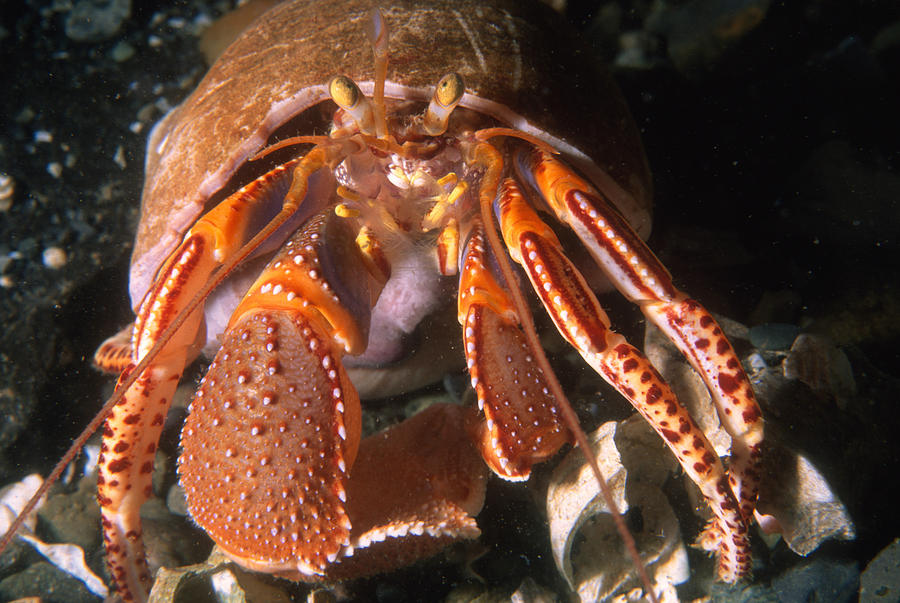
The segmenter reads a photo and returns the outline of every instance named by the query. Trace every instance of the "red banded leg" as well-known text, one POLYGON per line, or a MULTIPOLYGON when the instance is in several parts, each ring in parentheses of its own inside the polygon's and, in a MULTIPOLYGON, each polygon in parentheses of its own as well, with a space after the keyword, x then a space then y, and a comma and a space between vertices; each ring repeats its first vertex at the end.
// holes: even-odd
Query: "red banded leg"
POLYGON ((688 412, 679 402, 667 384, 640 351, 627 343, 622 336, 610 330, 609 320, 580 273, 566 257, 555 235, 523 198, 515 182, 509 179, 502 184, 498 200, 500 221, 504 239, 513 259, 522 265, 541 301, 562 335, 575 347, 592 367, 633 404, 665 441, 689 476, 699 487, 717 518, 713 528, 721 537, 717 543, 719 577, 732 583, 749 570, 749 546, 746 527, 718 456, 688 412))
POLYGON ((483 225, 478 219, 474 224, 465 250, 459 288, 459 321, 463 328, 467 364, 480 409, 484 411, 485 421, 479 425, 477 439, 483 457, 493 471, 505 479, 516 481, 528 479, 532 465, 556 453, 571 438, 559 415, 558 404, 546 385, 542 371, 534 360, 535 355, 521 329, 513 303, 493 273, 486 257, 486 245, 483 225))
MULTIPOLYGON (((110 413, 104 426, 99 463, 98 491, 109 569, 121 596, 126 601, 145 601, 151 581, 143 547, 139 510, 151 493, 151 477, 155 450, 172 397, 185 366, 196 354, 196 342, 201 333, 202 303, 168 340, 110 413)), ((274 187, 293 174, 293 186, 302 201, 308 176, 322 165, 327 155, 323 152, 311 152, 306 158, 282 165, 235 193, 199 220, 160 271, 137 314, 130 346, 131 358, 118 383, 123 383, 133 369, 154 346, 170 324, 189 304, 223 262, 238 251, 255 233, 251 230, 257 203, 274 187)), ((109 345, 121 347, 113 337, 109 345)))
POLYGON ((667 334, 703 378, 716 405, 721 422, 733 440, 729 469, 731 485, 740 503, 743 517, 748 524, 752 520, 759 486, 759 466, 763 433, 763 420, 751 386, 732 347, 711 315, 697 302, 689 298, 675 287, 668 272, 607 200, 558 161, 546 154, 535 151, 526 159, 538 188, 560 220, 570 225, 620 291, 640 306, 644 314, 667 334))

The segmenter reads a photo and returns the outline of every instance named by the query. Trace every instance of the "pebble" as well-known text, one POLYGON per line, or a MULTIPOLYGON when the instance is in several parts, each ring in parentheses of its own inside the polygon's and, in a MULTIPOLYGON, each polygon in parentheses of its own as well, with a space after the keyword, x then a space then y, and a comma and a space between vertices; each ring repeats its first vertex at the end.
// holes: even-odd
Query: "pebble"
POLYGON ((63 169, 62 165, 58 162, 52 162, 47 164, 46 171, 53 177, 58 179, 62 174, 63 169))
POLYGON ((30 597, 44 602, 94 603, 100 600, 88 590, 81 581, 46 561, 41 561, 20 572, 9 576, 0 581, 0 600, 10 601, 30 597))
POLYGON ((125 157, 125 153, 123 148, 120 144, 116 150, 114 155, 113 160, 121 169, 125 169, 127 165, 125 157))
POLYGON ((5 173, 0 173, 0 212, 6 212, 11 208, 15 191, 15 181, 12 177, 5 173))
POLYGON ((118 32, 122 24, 131 14, 131 0, 79 0, 68 15, 65 22, 65 31, 68 38, 77 41, 98 41, 110 38, 118 32))
POLYGON ((126 61, 132 57, 136 52, 134 47, 129 43, 122 41, 115 45, 111 52, 111 58, 116 62, 121 63, 126 61))
POLYGON ((43 265, 52 269, 59 269, 65 266, 68 260, 66 252, 61 248, 53 246, 55 247, 49 247, 44 250, 42 254, 43 265))
POLYGON ((792 343, 799 333, 799 329, 796 325, 781 323, 768 323, 762 325, 754 326, 749 329, 749 338, 754 347, 764 350, 786 350, 790 348, 792 343))

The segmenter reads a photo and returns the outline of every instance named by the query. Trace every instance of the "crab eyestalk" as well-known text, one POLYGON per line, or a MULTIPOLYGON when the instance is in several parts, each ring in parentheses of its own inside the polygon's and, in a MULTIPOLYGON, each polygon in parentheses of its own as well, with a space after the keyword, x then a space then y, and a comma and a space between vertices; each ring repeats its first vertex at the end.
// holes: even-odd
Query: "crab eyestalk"
POLYGON ((372 102, 361 91, 355 82, 347 76, 340 75, 333 78, 329 85, 329 92, 333 101, 342 109, 350 115, 362 133, 372 135, 376 134, 376 117, 372 102))
POLYGON ((437 84, 435 91, 423 118, 423 131, 430 136, 438 136, 444 133, 447 129, 450 115, 459 103, 465 91, 464 79, 457 73, 451 73, 444 76, 437 84))

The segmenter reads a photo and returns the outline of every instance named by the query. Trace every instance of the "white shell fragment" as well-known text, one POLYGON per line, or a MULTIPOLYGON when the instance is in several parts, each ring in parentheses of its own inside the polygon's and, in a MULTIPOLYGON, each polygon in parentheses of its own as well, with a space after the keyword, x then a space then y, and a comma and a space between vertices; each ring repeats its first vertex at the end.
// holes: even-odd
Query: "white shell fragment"
POLYGON ((277 586, 268 584, 256 574, 243 570, 225 556, 218 547, 214 547, 208 559, 201 563, 172 569, 164 567, 160 568, 149 596, 149 603, 171 603, 184 599, 184 592, 194 588, 213 591, 216 601, 223 603, 245 603, 259 601, 274 603, 289 603, 291 599, 286 592, 277 586))
MULTIPOLYGON (((661 601, 678 601, 674 586, 688 580, 690 573, 687 556, 676 517, 659 486, 676 466, 660 440, 638 416, 619 423, 608 422, 588 436, 597 459, 621 512, 633 508, 640 512, 643 528, 633 535, 651 581, 661 601)), ((547 508, 552 550, 558 568, 582 601, 632 600, 643 595, 633 564, 623 545, 591 471, 579 449, 574 449, 552 473, 547 496, 547 508)))
POLYGON ((810 334, 801 334, 795 340, 782 366, 786 378, 800 380, 817 393, 832 396, 839 408, 845 408, 848 400, 856 394, 856 386, 850 363, 845 354, 826 337, 810 334))
MULTIPOLYGON (((108 591, 103 581, 92 572, 85 562, 83 550, 78 546, 70 544, 46 544, 34 536, 36 508, 26 520, 18 534, 21 539, 29 543, 54 565, 83 582, 91 592, 101 597, 107 597, 108 591)), ((0 489, 0 532, 5 532, 43 482, 42 478, 36 474, 31 474, 21 481, 0 489)))
POLYGON ((851 540, 855 538, 855 528, 847 510, 821 474, 806 457, 773 443, 764 462, 766 476, 761 491, 756 513, 758 523, 766 533, 780 533, 788 547, 796 553, 803 556, 810 554, 823 542, 828 539, 851 540))

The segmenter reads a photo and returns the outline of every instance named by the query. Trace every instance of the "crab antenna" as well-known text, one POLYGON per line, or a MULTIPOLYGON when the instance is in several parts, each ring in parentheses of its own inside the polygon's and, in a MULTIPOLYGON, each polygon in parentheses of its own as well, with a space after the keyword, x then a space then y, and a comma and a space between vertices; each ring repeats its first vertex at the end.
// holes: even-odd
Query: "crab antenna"
POLYGON ((446 131, 451 113, 460 102, 465 91, 465 85, 462 77, 457 73, 449 73, 441 78, 436 87, 433 96, 423 117, 423 128, 426 134, 433 136, 441 135, 446 131))
POLYGON ((379 138, 385 138, 388 134, 384 98, 385 81, 387 72, 389 28, 380 9, 374 8, 371 12, 371 26, 368 30, 369 37, 373 48, 374 60, 374 89, 373 96, 375 127, 375 135, 379 138))

